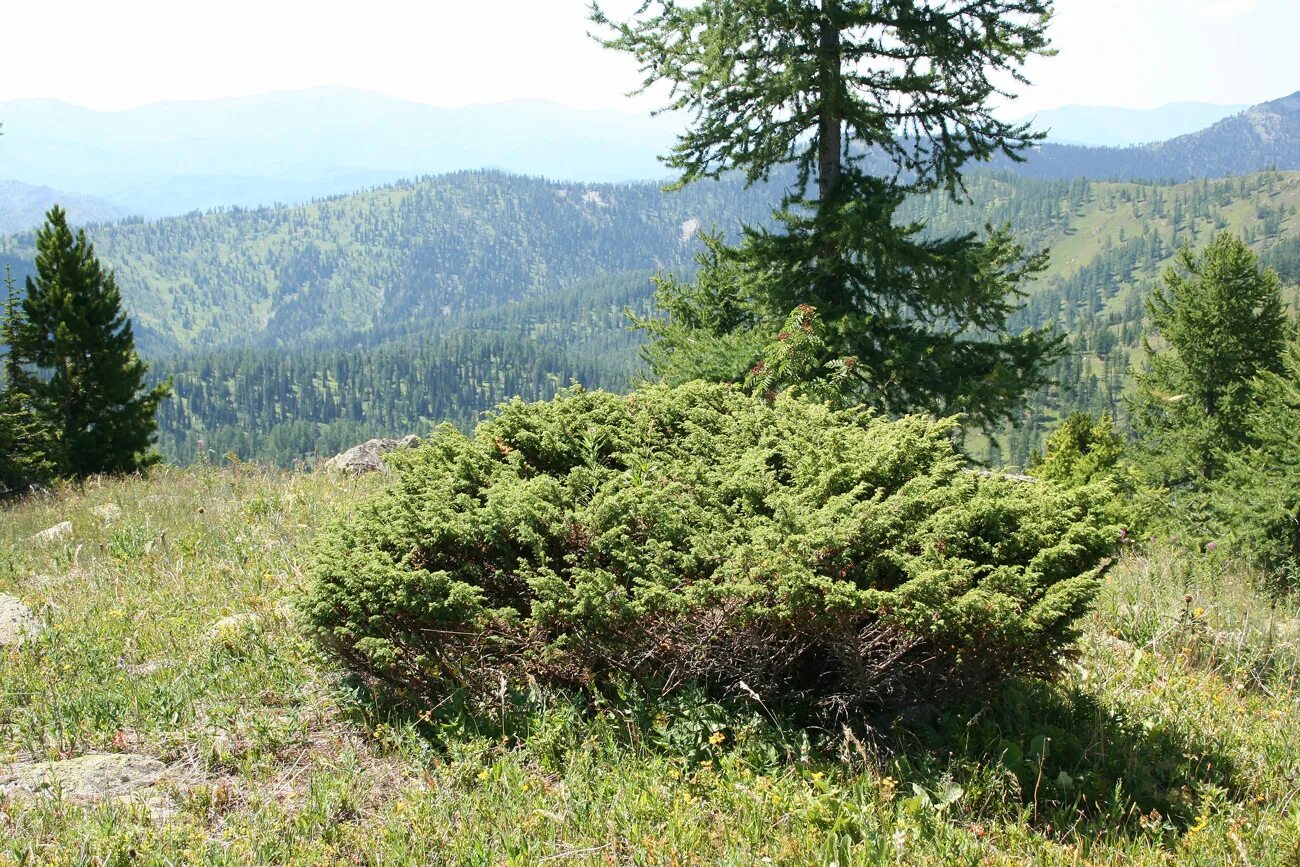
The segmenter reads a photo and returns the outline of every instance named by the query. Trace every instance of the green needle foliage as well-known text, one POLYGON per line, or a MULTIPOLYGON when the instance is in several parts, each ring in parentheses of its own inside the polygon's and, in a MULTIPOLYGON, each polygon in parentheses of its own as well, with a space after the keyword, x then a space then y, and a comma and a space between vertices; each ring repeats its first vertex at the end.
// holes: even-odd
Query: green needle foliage
POLYGON ((939 414, 962 412, 985 424, 1011 418, 1029 393, 1047 382, 1046 369, 1063 351, 1050 326, 1011 336, 1007 319, 1020 307, 1024 282, 1045 267, 1044 256, 1027 256, 1005 228, 941 237, 927 235, 925 222, 895 219, 907 196, 939 191, 956 200, 964 197, 963 166, 1001 154, 1014 158, 1040 138, 1026 126, 1000 122, 988 110, 1000 78, 1024 81, 1020 69, 1030 56, 1050 53, 1044 29, 1052 6, 1047 0, 977 0, 959 5, 917 2, 883 4, 845 0, 710 0, 688 4, 661 0, 645 3, 630 20, 615 23, 596 5, 592 20, 614 31, 604 44, 638 59, 648 87, 666 82, 672 91, 669 108, 690 113, 694 121, 665 162, 680 172, 679 186, 738 170, 751 184, 766 181, 781 166, 794 166, 795 180, 775 214, 780 231, 748 227, 738 248, 711 243, 693 301, 690 288, 670 279, 659 286, 666 319, 646 326, 658 344, 646 355, 656 373, 672 384, 696 378, 740 381, 790 311, 803 303, 815 308, 828 327, 824 362, 854 356, 863 375, 858 400, 894 414, 923 409, 939 414), (707 313, 722 289, 732 297, 721 316, 707 313))
POLYGON ((841 410, 787 394, 752 398, 733 386, 698 383, 677 387, 652 386, 625 396, 571 389, 550 402, 505 404, 470 437, 443 426, 426 445, 396 460, 397 480, 321 536, 303 609, 311 632, 354 671, 425 707, 456 698, 482 710, 531 683, 612 693, 633 681, 652 696, 700 686, 722 696, 757 696, 770 705, 832 714, 940 701, 980 690, 1009 676, 1051 674, 1078 634, 1078 622, 1097 592, 1099 573, 1120 532, 1098 513, 1109 492, 1087 487, 1075 490, 968 472, 952 441, 954 422, 913 416, 890 422, 860 408, 841 410))
POLYGON ((102 269, 82 229, 73 234, 63 210, 56 206, 48 212, 46 225, 37 233, 36 279, 28 278, 21 317, 17 317, 12 344, 17 357, 33 364, 42 375, 31 377, 28 386, 36 409, 55 432, 55 448, 60 474, 77 478, 99 473, 134 472, 160 459, 150 448, 157 430, 156 415, 159 403, 170 393, 170 382, 144 389, 146 366, 136 353, 131 324, 121 308, 121 299, 113 274, 102 269))
POLYGON ((1252 380, 1259 374, 1280 372, 1289 328, 1281 299, 1280 280, 1272 270, 1261 270, 1257 255, 1238 237, 1221 232, 1199 255, 1184 247, 1175 266, 1169 267, 1148 301, 1147 309, 1159 342, 1143 341, 1149 356, 1149 369, 1137 375, 1137 389, 1130 405, 1132 425, 1144 443, 1152 473, 1162 484, 1200 486, 1218 474, 1226 455, 1239 451, 1250 443, 1249 412, 1254 402, 1252 380))
POLYGON ((33 486, 48 481, 54 467, 48 453, 52 439, 51 433, 35 412, 29 394, 31 379, 24 367, 23 360, 14 346, 19 318, 19 303, 12 274, 6 269, 6 298, 0 321, 0 343, 5 349, 3 369, 0 373, 0 499, 22 494, 33 486))
POLYGON ((1228 535, 1283 588, 1295 589, 1300 581, 1300 437, 1300 343, 1292 342, 1285 352, 1282 372, 1263 372, 1253 385, 1255 404, 1247 418, 1252 447, 1229 457, 1222 484, 1216 485, 1214 501, 1228 535))

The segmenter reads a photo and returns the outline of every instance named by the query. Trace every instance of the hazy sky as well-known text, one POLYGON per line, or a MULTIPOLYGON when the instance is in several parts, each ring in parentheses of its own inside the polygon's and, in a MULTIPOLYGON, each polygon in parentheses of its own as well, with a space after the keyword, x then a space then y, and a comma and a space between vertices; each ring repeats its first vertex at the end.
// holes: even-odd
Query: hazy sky
MULTIPOLYGON (((166 99, 201 99, 325 85, 346 85, 445 106, 520 98, 547 98, 581 107, 650 108, 622 96, 638 82, 634 63, 587 40, 586 0, 220 0, 65 0, 22 3, 0 3, 0 98, 52 97, 101 109, 118 109, 166 99)), ((1300 89, 1296 39, 1300 32, 1300 0, 1059 0, 1052 34, 1061 54, 1033 65, 1034 83, 1009 115, 1070 103, 1148 107, 1181 99, 1235 104, 1259 102, 1300 89)), ((610 0, 612 11, 634 5, 633 0, 610 0)))

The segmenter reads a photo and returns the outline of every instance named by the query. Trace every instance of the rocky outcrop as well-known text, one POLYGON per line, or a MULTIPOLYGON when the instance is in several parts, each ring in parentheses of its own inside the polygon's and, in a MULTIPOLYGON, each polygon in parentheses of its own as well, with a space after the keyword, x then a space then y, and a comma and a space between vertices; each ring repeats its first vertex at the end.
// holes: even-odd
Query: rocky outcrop
POLYGON ((400 439, 381 438, 373 439, 359 445, 328 460, 324 466, 325 470, 350 475, 359 475, 386 469, 382 456, 393 451, 417 447, 421 442, 420 438, 412 435, 400 439))
POLYGON ((92 754, 62 761, 21 763, 5 768, 0 766, 0 795, 8 798, 45 796, 57 796, 68 802, 87 804, 130 797, 154 786, 162 779, 167 767, 163 762, 149 757, 127 754, 92 754))

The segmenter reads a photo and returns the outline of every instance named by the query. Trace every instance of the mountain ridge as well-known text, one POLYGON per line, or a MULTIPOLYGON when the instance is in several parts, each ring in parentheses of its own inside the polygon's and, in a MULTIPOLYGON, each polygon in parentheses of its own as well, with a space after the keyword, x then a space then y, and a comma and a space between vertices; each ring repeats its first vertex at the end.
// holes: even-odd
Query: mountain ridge
MULTIPOLYGON (((104 113, 56 100, 25 99, 0 102, 0 162, 5 174, 25 184, 63 189, 108 202, 116 211, 148 217, 169 216, 220 207, 258 207, 277 203, 296 204, 423 176, 490 167, 511 173, 581 183, 627 182, 668 177, 659 155, 668 152, 681 125, 679 119, 602 109, 581 109, 535 98, 442 108, 354 88, 325 87, 213 100, 171 101, 104 113)), ((1300 123, 1293 122, 1295 94, 1223 118, 1203 129, 1150 144, 1119 148, 1069 145, 1048 138, 1022 165, 1003 160, 996 164, 1037 178, 1168 179, 1245 174, 1271 167, 1300 169, 1300 123)), ((1153 118, 1161 112, 1226 110, 1234 107, 1176 102, 1150 111, 1068 106, 1035 114, 1041 119, 1073 112, 1153 118)), ((1169 120, 1152 122, 1169 130, 1181 128, 1169 120)))

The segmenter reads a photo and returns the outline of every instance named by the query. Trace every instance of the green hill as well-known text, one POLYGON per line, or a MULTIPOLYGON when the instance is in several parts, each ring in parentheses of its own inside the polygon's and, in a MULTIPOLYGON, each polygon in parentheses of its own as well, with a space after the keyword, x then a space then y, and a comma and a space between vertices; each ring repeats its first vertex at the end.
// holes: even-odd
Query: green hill
MULTIPOLYGON (((100 258, 115 268, 143 350, 152 356, 242 346, 300 347, 354 341, 357 333, 383 334, 563 288, 593 275, 689 263, 694 227, 764 219, 770 196, 733 181, 698 185, 680 195, 667 195, 655 184, 573 185, 490 172, 473 172, 423 179, 296 207, 218 211, 156 221, 130 220, 91 231, 100 258)), ((0 246, 0 254, 31 257, 31 234, 10 238, 0 246)))
MULTIPOLYGON (((637 373, 637 335, 627 332, 622 307, 647 305, 652 269, 690 267, 693 227, 764 220, 776 188, 746 189, 733 179, 666 194, 653 184, 571 186, 495 173, 464 173, 365 192, 300 207, 198 214, 155 222, 132 221, 90 230, 101 255, 117 268, 125 297, 157 374, 175 376, 178 397, 162 410, 162 449, 173 460, 191 460, 201 438, 209 451, 282 461, 331 453, 362 437, 420 431, 444 419, 466 427, 485 409, 514 394, 543 398, 573 378, 590 386, 621 388, 637 373)), ((1019 428, 973 444, 977 457, 1022 467, 1060 413, 1074 408, 1118 412, 1143 329, 1143 298, 1181 244, 1201 245, 1220 229, 1241 233, 1292 286, 1300 284, 1300 173, 1275 172, 1174 185, 1034 180, 1010 173, 982 172, 968 177, 969 202, 956 203, 938 195, 909 202, 902 218, 922 220, 936 233, 979 231, 986 224, 1010 223, 1029 248, 1051 249, 1051 267, 1032 287, 1014 328, 1053 323, 1072 334, 1073 352, 1055 371, 1060 385, 1040 393, 1019 428)), ((0 245, 0 253, 21 264, 31 238, 17 235, 0 245)))

